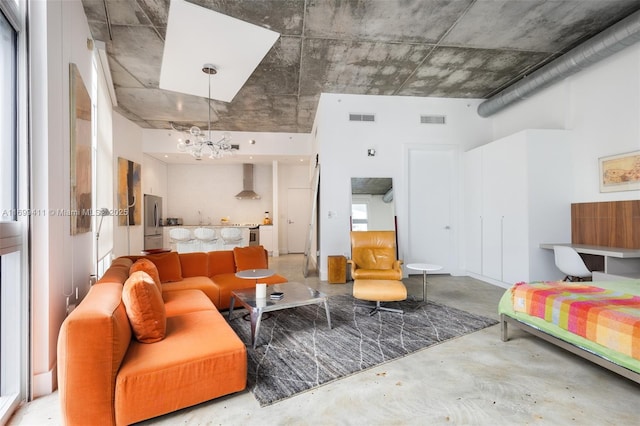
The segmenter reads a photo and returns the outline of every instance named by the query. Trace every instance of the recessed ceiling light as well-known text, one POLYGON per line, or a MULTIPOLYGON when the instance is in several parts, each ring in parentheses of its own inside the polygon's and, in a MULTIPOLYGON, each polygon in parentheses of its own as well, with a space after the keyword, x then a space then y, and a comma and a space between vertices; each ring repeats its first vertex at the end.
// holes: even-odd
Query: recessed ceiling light
POLYGON ((254 145, 256 143, 255 139, 250 139, 249 142, 249 144, 254 145))
POLYGON ((165 153, 164 158, 168 158, 170 157, 166 154, 165 153))

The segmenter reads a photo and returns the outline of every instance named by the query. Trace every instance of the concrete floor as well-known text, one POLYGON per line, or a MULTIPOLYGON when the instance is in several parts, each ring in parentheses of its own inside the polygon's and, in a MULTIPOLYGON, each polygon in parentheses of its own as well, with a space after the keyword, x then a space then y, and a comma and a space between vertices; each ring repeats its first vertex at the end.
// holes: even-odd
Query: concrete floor
MULTIPOLYGON (((510 341, 505 343, 500 341, 500 327, 496 325, 477 332, 446 342, 298 395, 262 409, 249 391, 222 398, 145 422, 150 425, 240 425, 251 424, 268 425, 385 424, 528 425, 627 425, 640 423, 640 386, 630 381, 521 331, 510 328, 510 341)), ((429 276, 428 299, 497 319, 497 303, 505 290, 470 278, 469 277, 429 276)), ((60 424, 57 392, 24 405, 10 421, 9 425, 60 424)), ((270 266, 293 281, 300 281, 331 294, 351 292, 351 284, 329 284, 321 281, 315 276, 304 279, 302 275, 303 256, 289 255, 272 258, 270 266)), ((422 275, 413 275, 405 281, 410 295, 421 297, 422 275)))

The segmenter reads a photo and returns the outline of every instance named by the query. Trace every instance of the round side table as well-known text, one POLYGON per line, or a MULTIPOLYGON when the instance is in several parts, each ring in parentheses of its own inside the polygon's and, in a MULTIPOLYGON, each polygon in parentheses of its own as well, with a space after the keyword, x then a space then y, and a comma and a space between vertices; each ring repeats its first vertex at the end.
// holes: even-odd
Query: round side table
POLYGON ((275 274, 275 271, 268 269, 249 269, 241 271, 235 273, 236 277, 246 279, 255 279, 257 284, 258 279, 269 277, 275 274))
POLYGON ((413 263, 405 265, 406 267, 413 270, 422 271, 423 273, 423 297, 422 301, 426 303, 427 287, 427 272, 432 272, 437 271, 443 269, 443 266, 439 265, 424 263, 413 263))

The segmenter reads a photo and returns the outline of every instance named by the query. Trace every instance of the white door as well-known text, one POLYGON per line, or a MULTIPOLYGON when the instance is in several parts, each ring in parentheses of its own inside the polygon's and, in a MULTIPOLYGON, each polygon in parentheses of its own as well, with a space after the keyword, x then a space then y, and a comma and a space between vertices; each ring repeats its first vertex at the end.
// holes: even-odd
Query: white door
POLYGON ((289 188, 287 192, 287 233, 288 253, 304 253, 306 238, 308 237, 311 214, 311 205, 310 207, 311 197, 309 188, 289 188))
POLYGON ((404 259, 405 263, 430 263, 443 266, 442 273, 451 273, 455 268, 455 245, 454 213, 456 204, 454 195, 457 184, 457 169, 456 165, 457 147, 447 147, 427 147, 409 150, 409 194, 409 250, 404 259))

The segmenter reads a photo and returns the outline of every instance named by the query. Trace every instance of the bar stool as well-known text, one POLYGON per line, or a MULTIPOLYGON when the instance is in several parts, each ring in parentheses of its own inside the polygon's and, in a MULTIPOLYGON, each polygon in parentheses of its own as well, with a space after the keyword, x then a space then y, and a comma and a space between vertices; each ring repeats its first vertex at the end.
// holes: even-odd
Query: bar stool
POLYGON ((217 239, 216 234, 214 229, 210 228, 196 228, 193 232, 194 236, 198 243, 199 247, 199 251, 205 252, 214 251, 216 248, 216 243, 217 239))

